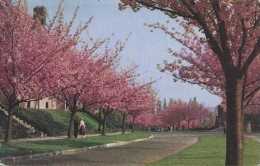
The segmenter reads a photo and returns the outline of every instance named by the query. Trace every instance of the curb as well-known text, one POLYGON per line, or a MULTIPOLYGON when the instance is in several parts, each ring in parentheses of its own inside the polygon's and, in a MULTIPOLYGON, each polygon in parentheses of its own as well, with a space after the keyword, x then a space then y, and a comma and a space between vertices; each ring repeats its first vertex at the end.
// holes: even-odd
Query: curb
POLYGON ((260 143, 260 138, 256 137, 258 136, 250 135, 245 135, 246 138, 249 138, 254 140, 259 143, 260 143))
POLYGON ((194 145, 198 143, 199 143, 200 139, 200 137, 194 137, 194 140, 191 141, 190 144, 188 144, 184 146, 175 152, 175 154, 176 154, 194 145))
MULTIPOLYGON (((12 142, 19 143, 19 142, 23 142, 32 141, 32 142, 37 141, 54 140, 58 140, 67 138, 67 137, 65 134, 64 136, 50 137, 40 137, 32 138, 18 139, 12 140, 12 142)), ((82 137, 78 137, 81 138, 85 138, 99 136, 102 134, 86 134, 86 135, 82 137)), ((107 133, 107 135, 118 135, 122 133, 120 132, 110 132, 112 133, 107 133)), ((0 143, 4 141, 0 139, 0 143)), ((130 132, 126 132, 127 135, 130 132)))
POLYGON ((2 163, 1 162, 14 162, 18 160, 35 159, 47 157, 52 157, 62 155, 70 155, 78 153, 87 151, 92 149, 107 148, 117 147, 134 143, 146 141, 151 139, 154 138, 154 135, 152 135, 147 138, 137 139, 130 141, 122 141, 100 145, 93 146, 82 148, 73 149, 63 150, 52 152, 43 153, 28 155, 20 156, 16 156, 0 158, 0 165, 1 166, 2 163))

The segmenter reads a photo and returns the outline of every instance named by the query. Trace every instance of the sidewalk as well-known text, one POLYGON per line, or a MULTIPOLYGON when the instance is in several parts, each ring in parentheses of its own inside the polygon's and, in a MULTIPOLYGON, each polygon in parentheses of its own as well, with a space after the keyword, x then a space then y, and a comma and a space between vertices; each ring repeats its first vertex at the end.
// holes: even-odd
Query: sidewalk
MULTIPOLYGON (((17 142, 17 143, 21 142, 36 141, 53 140, 65 139, 68 137, 66 136, 58 136, 54 137, 43 137, 29 138, 15 139, 11 141, 13 142, 17 142)), ((98 133, 96 134, 87 134, 84 136, 80 136, 77 138, 85 138, 98 136, 102 135, 98 133)), ((106 135, 110 136, 113 135, 118 135, 122 133, 120 132, 115 132, 111 133, 107 133, 106 135)), ((0 143, 4 142, 2 141, 4 140, 0 140, 0 143)), ((128 133, 130 132, 126 132, 126 134, 128 133)))
POLYGON ((244 137, 249 138, 250 138, 260 143, 260 137, 255 135, 247 135, 244 137))

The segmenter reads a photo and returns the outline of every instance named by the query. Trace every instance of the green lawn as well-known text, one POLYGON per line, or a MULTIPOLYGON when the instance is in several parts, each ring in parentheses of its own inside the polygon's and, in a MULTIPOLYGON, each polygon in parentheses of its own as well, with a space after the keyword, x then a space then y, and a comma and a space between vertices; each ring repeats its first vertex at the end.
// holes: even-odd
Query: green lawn
POLYGON ((99 136, 86 138, 78 139, 73 139, 51 140, 41 141, 25 142, 15 143, 8 145, 6 145, 2 144, 0 148, 0 157, 23 155, 34 153, 38 153, 51 152, 61 150, 80 148, 103 144, 116 142, 119 141, 127 141, 142 138, 148 137, 149 133, 140 132, 137 132, 133 133, 129 133, 124 135, 120 134, 111 136, 99 136))
MULTIPOLYGON (((225 160, 225 140, 224 136, 202 136, 200 139, 199 143, 196 144, 190 147, 175 155, 166 158, 157 162, 148 165, 151 166, 224 166, 225 160)), ((245 161, 245 166, 256 166, 257 162, 258 163, 260 164, 260 143, 250 139, 246 139, 245 144, 245 155, 244 153, 245 161)))
MULTIPOLYGON (((30 109, 32 110, 20 110, 16 112, 16 115, 20 118, 28 122, 33 125, 37 129, 46 133, 50 136, 62 135, 66 134, 68 127, 70 116, 70 112, 68 112, 60 110, 36 110, 30 109)), ((86 123, 89 130, 95 130, 98 128, 98 124, 96 120, 89 116, 88 114, 79 112, 81 113, 78 113, 79 117, 83 119, 86 123)))

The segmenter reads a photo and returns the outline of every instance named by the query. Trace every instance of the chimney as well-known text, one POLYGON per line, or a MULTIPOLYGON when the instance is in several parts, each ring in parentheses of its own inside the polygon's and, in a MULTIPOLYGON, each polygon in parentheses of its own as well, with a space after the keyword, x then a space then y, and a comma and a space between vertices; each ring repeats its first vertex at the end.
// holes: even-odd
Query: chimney
POLYGON ((38 22, 42 25, 46 25, 47 11, 47 9, 43 6, 36 6, 33 10, 33 18, 38 21, 40 21, 38 22))
POLYGON ((19 0, 18 3, 18 7, 26 13, 28 12, 28 5, 27 0, 19 0))

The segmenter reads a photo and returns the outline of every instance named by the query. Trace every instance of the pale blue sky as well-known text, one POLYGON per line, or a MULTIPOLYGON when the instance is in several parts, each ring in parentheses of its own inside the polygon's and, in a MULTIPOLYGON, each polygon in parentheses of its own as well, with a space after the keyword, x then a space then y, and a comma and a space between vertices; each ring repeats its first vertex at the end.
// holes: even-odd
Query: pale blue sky
MULTIPOLYGON (((125 49, 122 53, 121 65, 136 64, 139 66, 138 71, 144 80, 158 79, 154 86, 161 98, 170 98, 188 100, 191 98, 196 97, 201 102, 209 106, 215 106, 220 102, 219 98, 210 94, 206 91, 196 86, 194 86, 180 82, 173 82, 171 76, 158 71, 157 64, 162 64, 164 60, 169 59, 167 51, 170 48, 178 49, 180 45, 161 32, 150 32, 150 29, 144 26, 144 23, 152 23, 160 21, 165 22, 168 18, 167 16, 155 11, 151 12, 143 8, 140 12, 135 13, 130 10, 118 11, 118 0, 65 0, 65 18, 68 19, 71 17, 76 6, 79 5, 80 7, 76 23, 84 22, 93 15, 94 19, 87 32, 83 34, 83 38, 86 38, 90 36, 96 38, 101 38, 112 37, 113 40, 124 39, 131 33, 131 35, 125 49)), ((58 6, 59 0, 28 0, 29 8, 32 13, 32 7, 39 5, 43 5, 47 7, 50 19, 55 12, 58 6)))

